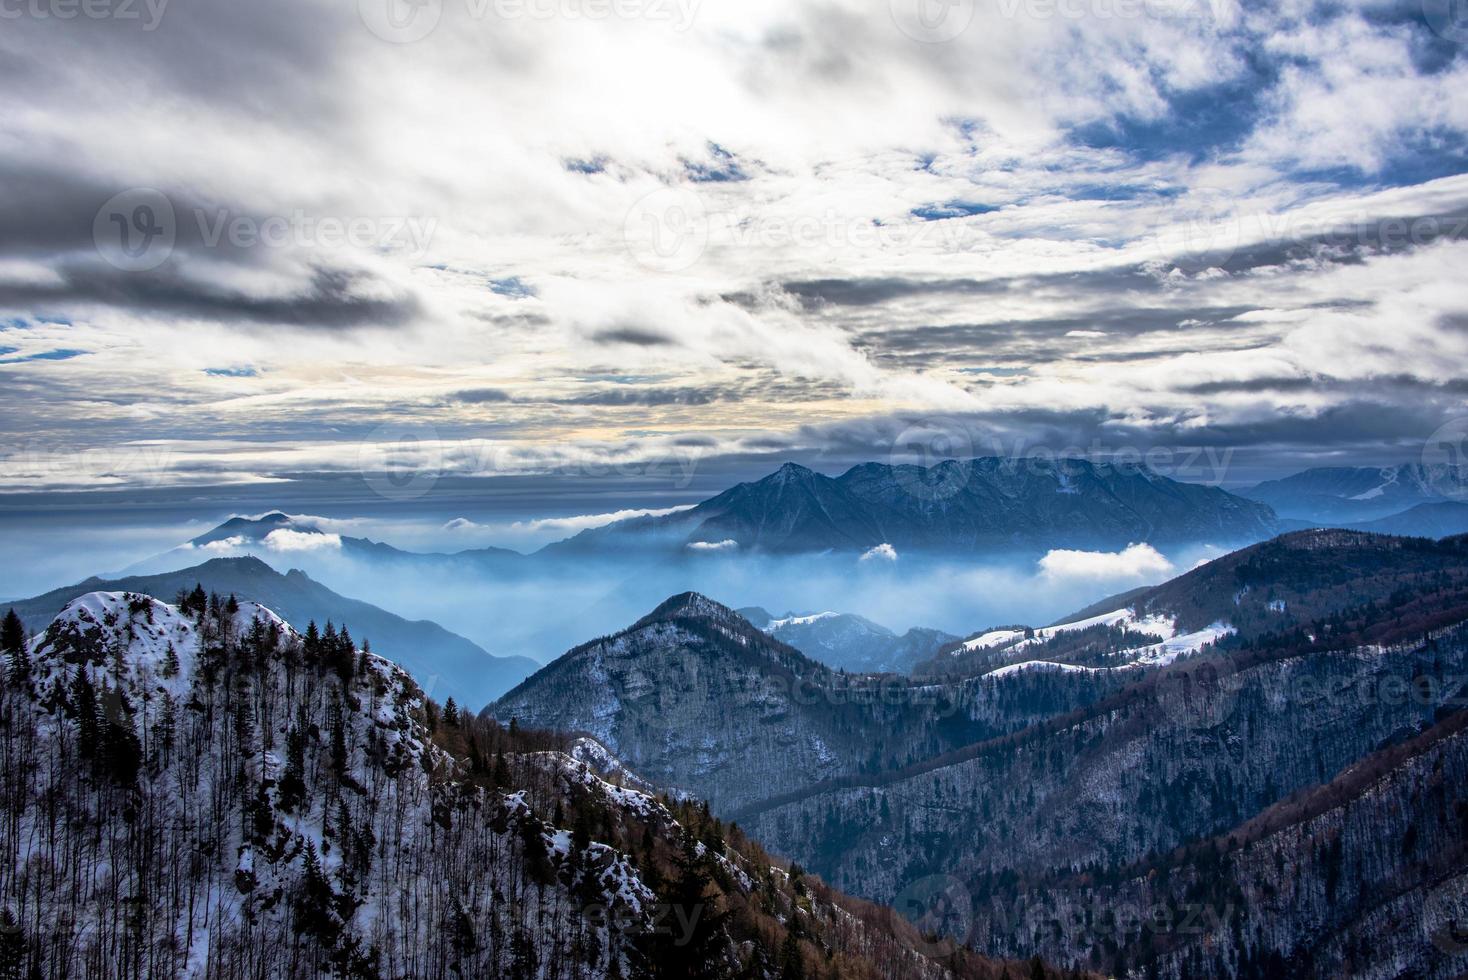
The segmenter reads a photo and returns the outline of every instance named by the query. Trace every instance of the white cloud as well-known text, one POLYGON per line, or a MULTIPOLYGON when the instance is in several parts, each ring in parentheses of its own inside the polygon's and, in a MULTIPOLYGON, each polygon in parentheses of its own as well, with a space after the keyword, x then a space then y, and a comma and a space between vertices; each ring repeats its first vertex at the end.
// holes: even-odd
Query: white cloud
POLYGON ((1097 582, 1147 582, 1160 580, 1173 571, 1172 563, 1150 545, 1144 543, 1131 545, 1119 552, 1094 552, 1058 549, 1049 551, 1039 562, 1041 576, 1051 581, 1062 582, 1081 580, 1097 582))
MULTIPOLYGON (((689 509, 695 505, 682 505, 674 507, 657 509, 626 509, 607 513, 518 521, 510 525, 512 530, 530 532, 555 532, 573 534, 583 530, 599 527, 622 520, 639 517, 668 515, 689 509)), ((479 528, 483 525, 472 525, 479 528)))
POLYGON ((739 546, 737 541, 733 539, 726 539, 716 542, 708 542, 700 541, 690 542, 687 546, 689 550, 700 552, 715 552, 736 550, 739 546))
POLYGON ((340 535, 331 533, 304 532, 281 528, 270 532, 263 540, 263 544, 270 550, 280 552, 312 552, 340 550, 342 543, 340 535))
POLYGON ((237 535, 208 542, 198 546, 202 550, 213 552, 229 552, 246 546, 248 541, 242 536, 237 535))
POLYGON ((888 543, 883 543, 872 548, 860 556, 859 562, 877 561, 896 562, 899 556, 894 547, 888 543))

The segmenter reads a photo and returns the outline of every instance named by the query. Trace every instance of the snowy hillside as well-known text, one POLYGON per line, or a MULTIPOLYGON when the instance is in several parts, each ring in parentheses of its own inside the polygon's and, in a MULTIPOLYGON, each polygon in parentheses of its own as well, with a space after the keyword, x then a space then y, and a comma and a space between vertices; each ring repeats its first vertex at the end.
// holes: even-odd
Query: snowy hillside
POLYGON ((355 646, 346 629, 298 634, 267 609, 197 592, 176 608, 142 595, 104 592, 79 596, 33 641, 10 644, 0 719, 3 772, 0 965, 10 977, 446 977, 585 978, 733 974, 772 978, 784 969, 830 977, 995 977, 1001 968, 965 954, 931 960, 907 925, 785 868, 699 806, 651 796, 602 746, 478 721, 448 703, 439 709, 400 668, 355 646))

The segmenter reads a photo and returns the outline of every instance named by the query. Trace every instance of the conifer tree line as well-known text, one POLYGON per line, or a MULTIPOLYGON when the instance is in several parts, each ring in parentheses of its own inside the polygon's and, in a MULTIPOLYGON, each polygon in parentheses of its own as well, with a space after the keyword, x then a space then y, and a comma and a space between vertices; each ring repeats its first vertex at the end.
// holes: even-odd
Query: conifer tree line
POLYGON ((895 913, 838 895, 797 867, 786 866, 697 801, 656 796, 600 778, 573 757, 570 737, 477 718, 451 701, 437 706, 402 672, 355 640, 345 624, 310 624, 299 634, 259 606, 194 588, 168 606, 144 596, 93 594, 31 641, 12 612, 0 625, 7 670, 0 705, 0 980, 325 977, 692 978, 1021 978, 1031 965, 985 960, 947 944, 938 955, 895 913))

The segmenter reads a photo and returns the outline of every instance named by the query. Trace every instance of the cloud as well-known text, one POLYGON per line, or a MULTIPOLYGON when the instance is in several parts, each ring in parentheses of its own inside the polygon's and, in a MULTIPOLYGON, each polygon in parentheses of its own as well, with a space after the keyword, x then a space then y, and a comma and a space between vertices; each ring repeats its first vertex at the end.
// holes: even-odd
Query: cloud
POLYGON ((340 551, 342 544, 340 535, 332 533, 306 532, 292 530, 287 528, 272 530, 263 540, 263 544, 270 550, 284 553, 301 552, 340 551))
MULTIPOLYGON (((224 553, 248 546, 249 542, 242 536, 237 535, 208 542, 198 546, 201 550, 224 553)), ((188 547, 194 547, 191 543, 188 547)))
POLYGON ((1053 582, 1074 582, 1078 581, 1126 583, 1160 581, 1173 571, 1173 564, 1149 544, 1131 544, 1121 552, 1094 552, 1056 549, 1049 552, 1040 560, 1038 566, 1042 577, 1053 582))
POLYGON ((546 518, 527 521, 518 521, 511 524, 511 529, 535 532, 551 531, 572 534, 584 530, 603 526, 618 521, 637 517, 664 516, 688 509, 693 505, 683 505, 667 508, 645 509, 627 509, 606 513, 553 518, 546 518))
POLYGON ((717 552, 738 550, 739 544, 735 539, 725 539, 717 542, 694 541, 687 545, 689 550, 697 552, 717 552))
POLYGON ((877 561, 890 562, 896 562, 899 556, 892 544, 884 543, 872 548, 861 555, 858 561, 863 562, 877 561))
POLYGON ((445 4, 437 29, 415 44, 388 45, 365 28, 355 6, 209 3, 167 6, 157 24, 91 20, 85 38, 56 18, 17 18, 0 37, 0 62, 16 113, 0 146, 0 347, 0 440, 26 449, 0 457, 0 484, 11 487, 251 484, 353 474, 361 442, 380 425, 430 426, 453 451, 447 472, 554 473, 572 459, 636 461, 692 441, 733 465, 777 451, 883 459, 897 418, 961 418, 981 436, 1031 444, 1081 431, 1111 445, 1227 441, 1285 469, 1318 458, 1411 458, 1423 438, 1463 407, 1447 387, 1467 360, 1456 271, 1468 260, 1467 55, 1399 5, 1306 0, 1284 4, 1197 3, 1194 17, 1082 4, 1073 17, 1041 16, 1035 4, 976 4, 969 28, 942 44, 916 44, 880 2, 685 4, 687 19, 502 17, 492 6, 445 4), (175 210, 172 251, 155 268, 130 272, 110 264, 95 240, 103 204, 135 188, 156 188, 175 210), (229 234, 233 222, 286 232, 270 242, 229 234), (365 238, 330 234, 360 224, 365 238))

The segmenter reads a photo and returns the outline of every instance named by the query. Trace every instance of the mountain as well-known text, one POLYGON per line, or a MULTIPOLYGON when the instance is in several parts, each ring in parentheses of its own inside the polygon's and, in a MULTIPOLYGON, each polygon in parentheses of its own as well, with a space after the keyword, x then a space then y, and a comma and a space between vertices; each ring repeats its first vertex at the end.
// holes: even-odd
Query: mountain
POLYGON ((1299 792, 1227 832, 1136 864, 1113 876, 1063 875, 1029 891, 1031 899, 1019 913, 995 902, 976 909, 980 945, 1018 945, 1019 936, 1041 936, 1041 948, 1051 956, 1070 957, 1075 936, 1045 928, 1051 923, 1078 923, 1087 910, 1176 909, 1169 928, 1153 928, 1120 915, 1099 916, 1084 927, 1091 936, 1144 952, 1156 976, 1176 980, 1198 976, 1459 978, 1468 962, 1468 827, 1459 788, 1468 777, 1468 712, 1457 711, 1420 735, 1373 753, 1322 785, 1299 792))
POLYGON ((972 636, 959 669, 910 679, 848 677, 809 660, 705 596, 677 596, 626 631, 570 651, 486 710, 495 719, 586 730, 655 782, 696 792, 749 833, 849 892, 922 912, 924 922, 988 955, 1013 956, 1036 948, 1061 965, 1135 977, 1397 976, 1388 964, 1410 964, 1431 976, 1448 976, 1434 936, 1401 919, 1420 907, 1434 930, 1454 923, 1459 874, 1468 868, 1454 835, 1468 834, 1468 798, 1451 760, 1380 753, 1417 745, 1468 702, 1468 538, 1433 540, 1315 529, 1252 545, 1057 626, 1000 626, 972 636), (1219 863, 1231 840, 1255 842, 1269 839, 1235 870, 1219 863), (1349 824, 1330 824, 1320 803, 1358 799, 1349 824), (1390 805, 1389 849, 1372 841, 1371 817, 1390 805), (1390 790, 1363 789, 1362 772, 1385 774, 1407 765, 1390 790), (1137 907, 1167 913, 1154 927, 1129 912, 1137 907), (1388 944, 1362 952, 1378 932, 1388 944))
POLYGON ((1120 675, 1100 674, 1058 685, 1042 676, 1017 676, 940 686, 891 675, 850 675, 825 666, 759 630, 732 610, 691 592, 671 598, 626 630, 570 650, 485 709, 496 720, 585 733, 597 739, 656 784, 691 792, 723 809, 740 807, 825 780, 890 769, 989 737, 1016 732, 1043 718, 1065 713, 1114 693, 1126 682, 1120 675))
POLYGON ((1468 541, 1434 542, 1329 531, 1299 533, 1228 557, 1162 586, 1131 610, 1141 619, 1167 608, 1184 623, 1210 622, 1231 608, 1241 628, 1215 646, 1160 668, 1138 672, 1122 690, 1073 712, 897 770, 843 779, 729 813, 742 827, 843 887, 878 901, 898 900, 937 875, 959 906, 950 928, 990 954, 1035 941, 1056 962, 1124 975, 1181 977, 1396 976, 1410 963, 1432 976, 1458 976, 1466 962, 1446 963, 1425 928, 1399 924, 1406 910, 1431 903, 1433 929, 1453 918, 1467 861, 1455 841, 1467 832, 1468 794, 1434 761, 1403 774, 1390 792, 1362 783, 1361 773, 1387 771, 1372 754, 1414 739, 1468 704, 1468 541), (1302 844, 1305 823, 1355 794, 1363 800, 1349 824, 1315 824, 1302 844), (1236 877, 1221 856, 1258 837, 1258 827, 1270 826, 1271 842, 1252 852, 1236 877), (1154 927, 1117 913, 1140 907, 1172 916, 1154 927), (1391 846, 1380 845, 1373 819, 1400 803, 1380 826, 1391 846), (1413 812, 1432 817, 1412 836, 1413 812), (1356 972, 1357 957, 1377 970, 1356 972))
POLYGON ((235 516, 174 549, 141 561, 125 570, 136 575, 168 571, 196 563, 200 556, 262 556, 286 561, 316 558, 344 558, 374 565, 436 570, 466 568, 478 571, 501 571, 516 568, 525 556, 509 549, 495 548, 472 549, 451 554, 410 552, 367 538, 344 535, 330 530, 318 519, 273 512, 257 517, 235 516))
POLYGON ((959 638, 942 631, 925 628, 914 628, 899 636, 890 629, 857 615, 829 612, 800 614, 790 613, 777 618, 758 606, 738 610, 739 614, 757 628, 827 666, 855 673, 909 673, 914 666, 929 659, 939 650, 959 638))
POLYGON ((1107 668, 1135 664, 1162 666, 1223 641, 1238 645, 1297 630, 1360 606, 1386 600, 1399 590, 1422 591, 1424 582, 1442 577, 1452 582, 1468 573, 1468 539, 1424 540, 1342 530, 1313 530, 1296 532, 1222 556, 1161 585, 1137 589, 1100 601, 1050 627, 1008 626, 982 630, 914 668, 914 676, 963 676, 1021 664, 1107 668))
POLYGON ((99 590, 139 593, 168 601, 200 584, 207 590, 258 603, 278 611, 289 623, 303 630, 313 619, 322 628, 329 620, 339 625, 348 621, 376 650, 402 664, 431 693, 477 707, 491 701, 537 669, 539 664, 523 656, 493 656, 472 642, 427 620, 410 621, 368 603, 341 596, 297 569, 282 575, 257 558, 217 558, 174 572, 109 580, 95 578, 11 604, 31 631, 41 629, 63 607, 82 594, 99 590))
POLYGON ((1277 534, 1278 522, 1269 507, 1216 488, 1176 482, 1142 467, 1085 461, 986 458, 943 462, 931 468, 864 463, 834 478, 791 463, 760 481, 738 485, 688 510, 665 516, 636 518, 593 529, 542 550, 541 554, 568 554, 609 549, 655 549, 792 553, 834 551, 863 553, 885 544, 896 550, 967 554, 1003 549, 1031 551, 1059 547, 1122 548, 1142 540, 1156 544, 1193 542, 1248 543, 1277 534))
POLYGON ((1403 512, 1376 520, 1352 525, 1356 529, 1385 534, 1439 538, 1468 533, 1468 502, 1454 500, 1419 504, 1403 512))
MULTIPOLYGON (((0 841, 11 871, 0 883, 0 967, 7 976, 171 977, 498 977, 552 980, 713 976, 996 980, 1027 967, 988 960, 925 937, 891 912, 841 895, 800 870, 775 859, 699 805, 650 795, 599 773, 605 752, 552 733, 504 729, 429 701, 407 673, 336 634, 302 636, 265 608, 212 596, 177 608, 135 593, 93 592, 75 599, 26 649, 8 650, 10 669, 0 697, 0 752, 5 760, 0 841)), ((1032 976, 1059 977, 1035 961, 1032 976)))
POLYGON ((1353 524, 1375 520, 1404 512, 1420 504, 1468 500, 1468 466, 1403 464, 1390 467, 1329 467, 1309 469, 1282 479, 1265 482, 1238 492, 1243 496, 1268 504, 1282 517, 1303 519, 1324 525, 1353 524))

